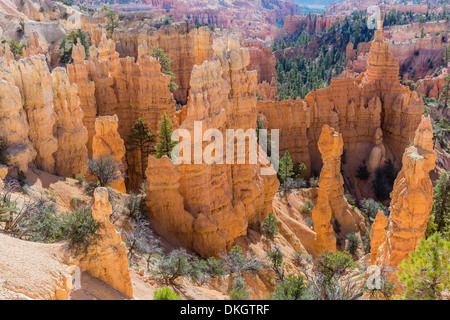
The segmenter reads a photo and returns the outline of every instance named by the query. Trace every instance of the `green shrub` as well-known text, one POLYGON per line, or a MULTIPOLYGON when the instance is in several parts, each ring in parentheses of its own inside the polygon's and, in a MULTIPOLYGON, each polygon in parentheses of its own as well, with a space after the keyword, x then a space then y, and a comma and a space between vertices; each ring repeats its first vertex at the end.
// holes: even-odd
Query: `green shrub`
POLYGON ((297 163, 294 167, 294 171, 296 175, 296 177, 302 179, 304 176, 307 170, 307 168, 305 164, 303 163, 297 163))
POLYGON ((302 300, 306 292, 307 286, 304 282, 304 279, 302 275, 290 275, 285 278, 282 282, 275 287, 274 291, 271 295, 271 299, 276 300, 302 300))
POLYGON ((226 275, 225 264, 224 260, 219 258, 220 259, 218 259, 214 257, 209 257, 206 262, 207 262, 207 266, 208 274, 213 278, 225 276, 226 275))
POLYGON ((390 194, 393 189, 394 182, 399 171, 395 169, 390 159, 385 165, 376 169, 375 174, 375 178, 372 183, 372 187, 375 194, 378 199, 382 200, 389 200, 390 194))
POLYGON ((26 216, 26 220, 22 220, 20 227, 23 229, 28 231, 28 240, 38 242, 50 243, 61 239, 63 234, 61 228, 61 223, 57 215, 54 204, 49 202, 45 198, 40 198, 29 205, 25 208, 26 216))
POLYGON ((361 241, 360 240, 355 233, 351 233, 346 236, 346 250, 348 250, 351 254, 355 254, 356 251, 361 241))
POLYGON ((313 177, 312 176, 309 180, 310 188, 317 188, 319 185, 319 178, 313 177))
POLYGON ((168 287, 163 287, 159 290, 155 290, 153 293, 153 300, 181 300, 181 298, 174 292, 168 287))
POLYGON ((17 173, 17 178, 19 182, 19 184, 23 187, 25 184, 26 179, 27 179, 26 175, 23 170, 18 170, 17 173))
POLYGON ((249 290, 246 288, 246 284, 244 278, 240 277, 236 277, 233 281, 232 290, 230 291, 229 298, 231 300, 251 300, 251 298, 249 294, 249 290))
POLYGON ((358 264, 354 262, 351 255, 347 251, 339 252, 333 253, 334 252, 320 254, 316 261, 316 268, 318 272, 324 276, 326 281, 331 281, 335 277, 339 277, 343 275, 348 269, 357 268, 358 264))
POLYGON ((371 175, 367 167, 367 165, 363 164, 365 165, 360 166, 357 171, 356 178, 360 179, 361 180, 365 181, 369 179, 371 175))
POLYGON ((115 159, 111 156, 103 157, 101 156, 96 159, 91 159, 88 164, 88 169, 89 173, 97 178, 99 183, 99 186, 104 187, 110 183, 114 181, 123 177, 121 170, 123 170, 123 166, 121 162, 115 159))
POLYGON ((267 253, 267 256, 271 263, 271 267, 272 269, 280 280, 283 281, 284 279, 284 269, 285 265, 283 253, 281 251, 280 246, 276 245, 273 251, 267 253))
POLYGON ((314 227, 314 221, 311 217, 307 217, 305 220, 306 225, 308 225, 310 227, 314 227))
POLYGON ((385 206, 378 202, 373 199, 369 198, 370 199, 365 199, 361 200, 361 210, 369 219, 373 221, 376 217, 379 211, 381 211, 386 212, 387 210, 385 206))
POLYGON ((269 213, 265 218, 263 223, 261 227, 261 231, 264 236, 268 239, 273 241, 276 234, 280 233, 279 232, 277 221, 276 217, 271 213, 269 213))
POLYGON ((366 234, 362 236, 363 249, 364 249, 365 254, 369 254, 371 250, 370 237, 370 230, 371 229, 367 230, 366 234))
POLYGON ((244 272, 258 272, 264 267, 264 263, 257 259, 253 253, 246 255, 241 251, 243 251, 241 247, 236 245, 229 251, 227 256, 221 256, 225 263, 225 268, 229 274, 241 275, 244 272))
POLYGON ((78 184, 81 186, 82 186, 85 181, 85 179, 83 175, 81 174, 77 174, 75 175, 75 179, 76 179, 78 184))
POLYGON ((8 142, 7 142, 6 138, 0 137, 0 164, 8 166, 10 162, 9 155, 7 150, 9 146, 8 142))
POLYGON ((156 265, 156 269, 152 271, 154 275, 163 279, 167 283, 173 284, 176 279, 182 276, 188 276, 191 271, 190 256, 185 249, 177 249, 172 251, 169 255, 165 256, 161 256, 157 258, 156 265))
POLYGON ((129 198, 127 198, 124 204, 124 213, 130 218, 134 220, 135 220, 139 219, 143 217, 143 211, 142 213, 143 207, 143 203, 142 198, 131 192, 129 198))
POLYGON ((313 208, 315 207, 313 203, 311 202, 313 201, 307 200, 303 205, 301 208, 303 212, 308 214, 311 213, 313 208))
POLYGON ((346 193, 345 192, 344 196, 347 201, 351 206, 355 206, 356 204, 355 200, 350 194, 346 193))
POLYGON ((61 218, 62 219, 61 223, 62 233, 65 239, 67 239, 71 247, 77 250, 85 250, 89 244, 91 244, 93 240, 93 236, 98 228, 98 223, 94 219, 92 215, 91 208, 87 207, 80 207, 72 212, 64 213, 61 218))
POLYGON ((450 290, 450 242, 442 238, 440 233, 435 233, 427 239, 420 239, 419 243, 414 252, 411 253, 408 259, 403 260, 398 267, 398 278, 404 288, 404 290, 399 298, 409 300, 443 300, 444 292, 450 290))

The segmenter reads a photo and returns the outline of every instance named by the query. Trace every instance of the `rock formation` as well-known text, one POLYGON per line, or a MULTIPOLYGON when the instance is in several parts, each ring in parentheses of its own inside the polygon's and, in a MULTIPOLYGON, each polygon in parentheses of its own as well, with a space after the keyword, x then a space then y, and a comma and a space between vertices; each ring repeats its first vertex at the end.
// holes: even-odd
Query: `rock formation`
POLYGON ((379 127, 383 137, 382 144, 385 150, 385 158, 391 160, 396 168, 401 166, 401 155, 413 136, 423 112, 423 101, 415 92, 411 92, 408 88, 400 84, 398 77, 399 68, 398 61, 393 58, 389 48, 389 44, 382 34, 382 30, 377 30, 369 52, 367 72, 358 75, 350 73, 344 74, 337 78, 332 79, 331 85, 327 88, 312 91, 305 97, 304 101, 286 102, 262 101, 258 102, 258 111, 264 115, 268 122, 269 128, 280 129, 280 155, 288 149, 295 162, 310 163, 311 174, 321 170, 321 158, 317 145, 322 128, 326 124, 334 128, 342 134, 346 154, 352 155, 344 166, 344 176, 349 178, 349 185, 356 185, 354 178, 359 167, 369 160, 370 154, 375 145, 381 141, 378 137, 374 139, 374 135, 380 136, 379 127))
MULTIPOLYGON (((95 122, 95 134, 93 138, 92 148, 93 150, 93 159, 96 159, 101 156, 103 157, 112 156, 116 160, 124 163, 126 151, 123 139, 122 140, 118 132, 118 127, 119 121, 116 115, 112 116, 102 116, 97 118, 95 122)), ((125 183, 123 177, 112 183, 110 186, 120 192, 126 193, 125 183)))
POLYGON ((387 216, 381 211, 379 211, 371 228, 370 233, 370 242, 371 256, 371 260, 372 264, 375 264, 377 258, 378 250, 381 244, 383 244, 386 239, 386 228, 389 224, 389 220, 387 216))
POLYGON ((314 230, 316 233, 316 251, 320 252, 336 251, 336 239, 333 233, 332 221, 333 215, 333 211, 342 209, 344 205, 343 194, 343 180, 340 171, 340 157, 343 151, 343 144, 342 135, 334 131, 334 129, 326 125, 322 128, 322 133, 319 140, 319 149, 322 155, 323 167, 320 175, 317 205, 315 207, 312 212, 312 218, 314 222, 314 230))
POLYGON ((377 128, 374 135, 374 143, 373 141, 374 146, 370 152, 368 160, 368 165, 367 165, 369 172, 374 173, 377 168, 383 165, 384 165, 386 157, 386 150, 383 144, 383 139, 382 137, 383 133, 381 129, 382 128, 377 128))
POLYGON ((92 210, 93 217, 99 225, 96 235, 96 239, 95 243, 89 246, 86 253, 80 257, 79 266, 82 271, 86 271, 95 277, 100 279, 122 293, 131 298, 133 297, 133 292, 130 277, 126 249, 123 243, 120 235, 109 221, 112 209, 108 199, 108 192, 106 188, 97 188, 94 192, 94 197, 95 201, 92 210))
POLYGON ((307 132, 310 127, 311 119, 310 109, 302 99, 290 100, 291 99, 277 102, 271 101, 258 101, 258 112, 262 114, 267 120, 267 129, 271 130, 274 129, 280 130, 279 134, 280 140, 279 146, 280 150, 280 155, 283 155, 286 150, 289 150, 294 164, 304 162, 308 170, 305 174, 309 177, 311 165, 309 154, 309 144, 307 132), (287 139, 283 137, 296 137, 287 139))
POLYGON ((77 86, 70 84, 66 70, 62 68, 57 68, 52 71, 54 109, 57 116, 55 137, 56 136, 58 143, 58 148, 54 155, 55 161, 55 171, 57 175, 71 177, 77 174, 83 174, 87 171, 88 154, 86 146, 88 138, 87 131, 83 123, 83 112, 80 106, 80 101, 77 94, 78 90, 77 86))
POLYGON ((254 39, 250 40, 246 40, 240 42, 242 46, 248 48, 250 56, 250 62, 246 69, 250 71, 255 70, 258 72, 258 83, 262 83, 264 81, 271 83, 273 78, 277 79, 276 78, 276 72, 275 67, 276 63, 276 59, 272 52, 271 47, 266 45, 266 46, 260 41, 254 39))
POLYGON ((95 119, 97 112, 95 96, 95 84, 89 77, 87 64, 85 62, 86 55, 84 46, 79 42, 73 46, 72 53, 73 64, 67 65, 67 71, 69 76, 70 82, 76 84, 78 88, 78 96, 80 100, 80 106, 84 114, 83 123, 88 132, 88 139, 87 143, 88 155, 90 158, 92 155, 92 138, 95 132, 94 127, 95 119))
MULTIPOLYGON (((157 159, 149 157, 147 172, 147 203, 155 230, 169 236, 205 257, 217 254, 230 248, 236 238, 246 235, 248 227, 255 227, 271 209, 272 199, 279 185, 275 175, 260 175, 261 164, 236 164, 236 155, 234 155, 234 164, 207 164, 204 160, 199 164, 185 164, 175 165, 167 158, 157 159)), ((190 84, 191 88, 186 118, 180 127, 189 131, 193 137, 195 120, 201 122, 202 126, 201 134, 211 127, 221 131, 224 137, 226 129, 256 129, 256 72, 249 72, 245 70, 249 62, 248 49, 240 49, 238 41, 228 38, 219 38, 214 41, 213 47, 215 54, 213 59, 198 66, 194 66, 190 84)), ((250 152, 246 147, 246 160, 250 152)), ((221 160, 225 163, 225 154, 221 160)))
MULTIPOLYGON (((129 134, 133 123, 141 117, 148 125, 154 135, 158 129, 158 123, 161 119, 164 112, 174 121, 175 107, 175 102, 168 86, 171 80, 170 76, 162 74, 160 64, 155 58, 147 56, 144 52, 149 52, 147 42, 143 42, 139 51, 143 54, 135 61, 134 57, 119 58, 119 54, 115 50, 115 42, 107 38, 104 32, 97 47, 91 47, 90 54, 90 60, 81 61, 83 54, 80 45, 75 46, 77 51, 74 66, 68 71, 75 84, 80 85, 81 106, 86 115, 85 120, 89 137, 94 137, 94 124, 96 116, 117 115, 119 122, 118 131, 121 137, 125 137, 129 134), (95 103, 92 97, 92 91, 95 90, 95 103), (85 73, 87 68, 87 78, 85 73), (86 88, 87 92, 83 92, 86 88)), ((142 181, 141 167, 139 160, 139 155, 135 152, 127 154, 128 176, 130 187, 136 189, 142 181)))
POLYGON ((30 164, 49 173, 69 176, 85 172, 87 163, 86 140, 86 130, 82 123, 83 113, 79 105, 76 86, 70 85, 66 71, 61 68, 56 68, 50 73, 44 55, 35 55, 19 60, 15 60, 6 53, 0 63, 2 82, 1 89, 4 94, 0 109, 0 117, 2 124, 0 131, 0 136, 5 137, 9 145, 8 149, 13 173, 17 170, 27 171, 30 164))
POLYGON ((327 125, 324 125, 318 144, 319 149, 322 155, 323 166, 320 174, 317 204, 312 212, 312 218, 314 221, 314 229, 317 235, 316 252, 336 251, 336 239, 333 233, 333 229, 332 224, 339 223, 341 231, 338 233, 346 234, 365 230, 362 215, 356 210, 350 210, 347 202, 344 197, 343 179, 340 171, 341 165, 341 157, 343 150, 343 142, 342 135, 327 125))
POLYGON ((433 149, 433 132, 430 119, 423 117, 421 122, 416 131, 413 146, 407 148, 404 153, 402 161, 403 165, 402 169, 395 181, 391 197, 389 224, 389 230, 387 234, 385 242, 379 247, 377 255, 377 265, 388 265, 395 267, 402 261, 408 257, 410 253, 414 250, 420 238, 424 238, 430 211, 433 205, 433 195, 432 184, 428 173, 435 168, 436 153, 433 149))
POLYGON ((2 190, 4 186, 4 182, 3 181, 8 173, 8 169, 7 166, 1 165, 0 166, 0 190, 2 190))
POLYGON ((11 61, 11 67, 15 80, 16 84, 19 88, 23 101, 23 106, 27 115, 29 126, 29 131, 28 135, 33 145, 37 152, 35 163, 38 168, 50 173, 54 173, 55 167, 55 161, 53 155, 58 149, 58 142, 53 133, 53 128, 56 122, 56 114, 54 110, 53 99, 52 77, 47 65, 45 58, 42 54, 37 56, 33 56, 16 61, 11 61))
POLYGON ((152 52, 153 47, 158 46, 166 52, 168 57, 172 60, 172 70, 176 77, 173 81, 177 83, 179 87, 173 94, 176 101, 182 104, 186 104, 189 91, 189 86, 192 69, 195 64, 200 65, 203 61, 211 59, 213 55, 212 44, 214 37, 214 33, 207 27, 196 28, 194 22, 190 21, 187 21, 168 25, 159 28, 155 28, 146 23, 142 23, 131 29, 121 32, 116 33, 114 37, 117 50, 122 58, 129 56, 137 58, 144 57, 152 52), (145 42, 145 48, 139 48, 145 42))
POLYGON ((23 100, 19 88, 15 85, 15 81, 12 73, 7 63, 6 58, 0 57, 0 95, 3 99, 0 99, 0 137, 7 139, 8 145, 7 153, 9 154, 10 166, 25 172, 28 170, 28 166, 36 156, 36 152, 31 142, 28 137, 29 130, 29 126, 26 114, 23 108, 23 100))

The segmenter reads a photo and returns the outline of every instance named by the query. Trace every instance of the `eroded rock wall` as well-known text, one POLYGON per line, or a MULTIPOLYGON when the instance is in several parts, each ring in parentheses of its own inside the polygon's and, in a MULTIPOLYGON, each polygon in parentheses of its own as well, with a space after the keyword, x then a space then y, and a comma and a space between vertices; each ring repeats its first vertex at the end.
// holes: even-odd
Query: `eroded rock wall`
MULTIPOLYGON (((172 235, 179 242, 205 256, 215 255, 230 248, 236 238, 246 235, 248 227, 255 227, 271 209, 272 199, 279 185, 275 175, 260 175, 261 164, 206 164, 203 160, 200 164, 186 164, 174 165, 168 158, 156 159, 150 157, 147 172, 147 204, 156 229, 161 233, 172 235)), ((225 129, 256 129, 256 72, 249 72, 245 70, 249 62, 248 49, 241 49, 238 42, 230 38, 215 39, 213 46, 215 53, 213 59, 198 66, 194 66, 190 84, 191 88, 186 118, 180 127, 189 131, 193 137, 195 121, 202 121, 202 134, 209 128, 219 129, 226 138, 225 129)), ((248 160, 248 148, 246 148, 246 157, 248 160)), ((236 163, 236 153, 234 157, 236 163)))
MULTIPOLYGON (((258 109, 267 119, 269 127, 292 133, 291 135, 280 134, 280 154, 284 153, 288 148, 294 160, 311 164, 311 173, 319 174, 322 166, 321 156, 317 146, 323 125, 330 125, 342 134, 346 154, 351 155, 344 166, 345 177, 354 177, 359 167, 368 161, 373 148, 379 146, 377 136, 382 129, 382 147, 384 151, 386 160, 390 159, 398 169, 401 165, 402 154, 414 135, 424 109, 422 99, 408 88, 400 84, 398 77, 399 68, 398 61, 391 55, 389 43, 382 35, 382 30, 377 30, 369 52, 367 72, 358 75, 351 73, 345 73, 338 78, 332 79, 331 85, 327 88, 312 91, 305 97, 304 102, 258 102, 258 109), (302 105, 305 103, 309 116, 305 116, 303 112, 294 110, 306 108, 302 105), (305 123, 307 127, 306 138, 304 131, 305 123), (309 160, 305 154, 309 153, 309 160)), ((357 182, 350 180, 348 186, 352 189, 357 182)))

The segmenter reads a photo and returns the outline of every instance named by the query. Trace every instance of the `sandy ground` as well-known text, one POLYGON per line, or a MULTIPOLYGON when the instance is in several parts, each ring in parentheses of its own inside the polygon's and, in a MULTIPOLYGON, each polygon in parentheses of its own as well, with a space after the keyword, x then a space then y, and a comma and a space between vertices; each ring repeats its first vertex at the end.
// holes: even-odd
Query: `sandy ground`
POLYGON ((64 244, 44 244, 25 241, 13 238, 0 233, 0 299, 22 298, 39 299, 47 299, 54 295, 58 283, 62 283, 64 277, 67 276, 67 265, 63 263, 64 251, 64 244))

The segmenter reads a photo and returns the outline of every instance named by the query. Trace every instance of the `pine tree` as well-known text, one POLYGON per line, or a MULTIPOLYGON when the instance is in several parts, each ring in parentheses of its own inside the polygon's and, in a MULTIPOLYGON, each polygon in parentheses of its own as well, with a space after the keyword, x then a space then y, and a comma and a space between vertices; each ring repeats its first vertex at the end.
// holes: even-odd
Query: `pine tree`
POLYGON ((447 107, 448 100, 450 95, 450 75, 447 75, 444 79, 445 82, 444 83, 442 86, 443 90, 443 92, 442 94, 444 98, 444 106, 447 107))
POLYGON ((398 298, 410 300, 431 300, 442 299, 442 291, 450 289, 450 242, 442 238, 440 233, 435 233, 426 240, 421 239, 414 252, 411 253, 409 258, 404 260, 398 267, 398 272, 399 280, 403 285, 405 292, 398 298))
POLYGON ((160 123, 159 122, 160 130, 158 133, 159 141, 155 148, 157 158, 160 158, 165 155, 170 158, 172 149, 176 146, 178 142, 172 139, 173 126, 170 120, 165 112, 160 123))
MULTIPOLYGON (((154 46, 150 55, 158 60, 161 66, 161 72, 172 77, 170 78, 175 80, 176 76, 172 70, 172 66, 171 65, 173 61, 168 57, 166 52, 161 48, 158 46, 154 46)), ((173 81, 171 81, 168 86, 172 92, 178 90, 178 85, 173 81)))
POLYGON ((67 64, 72 62, 72 52, 73 46, 79 40, 82 45, 83 45, 85 49, 85 53, 86 57, 89 57, 89 53, 90 43, 88 38, 88 34, 80 29, 76 31, 72 31, 66 36, 62 39, 60 46, 60 50, 62 50, 60 61, 67 64))
POLYGON ((128 151, 139 150, 140 154, 141 161, 141 172, 143 180, 145 180, 145 165, 149 156, 153 150, 153 143, 156 141, 150 130, 147 123, 140 117, 133 125, 130 135, 128 135, 127 139, 126 144, 128 151))
POLYGON ((261 226, 261 233, 268 239, 273 241, 275 237, 275 235, 279 233, 278 224, 276 217, 271 213, 269 213, 265 218, 263 223, 261 226))
POLYGON ((450 172, 442 172, 433 190, 434 205, 431 214, 434 215, 434 222, 436 227, 435 231, 443 233, 450 233, 450 172))
POLYGON ((278 176, 280 181, 283 186, 285 192, 287 189, 287 183, 286 185, 287 180, 295 174, 293 168, 293 163, 289 151, 286 151, 284 155, 281 159, 279 163, 279 167, 278 176))
POLYGON ((107 18, 108 23, 105 30, 109 32, 108 37, 109 38, 111 39, 116 29, 120 27, 119 20, 116 12, 107 6, 105 5, 102 10, 105 14, 106 20, 107 18))

